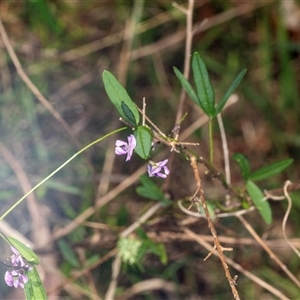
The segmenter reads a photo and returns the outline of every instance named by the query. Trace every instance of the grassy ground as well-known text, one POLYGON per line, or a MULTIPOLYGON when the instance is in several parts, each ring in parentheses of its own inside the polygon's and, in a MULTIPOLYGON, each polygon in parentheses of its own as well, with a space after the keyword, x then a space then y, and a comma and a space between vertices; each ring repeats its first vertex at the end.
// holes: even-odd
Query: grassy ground
MULTIPOLYGON (((117 77, 140 107, 144 96, 147 102, 147 116, 168 135, 174 126, 180 97, 180 85, 173 71, 173 65, 183 71, 186 48, 186 14, 168 1, 141 1, 55 1, 23 2, 1 1, 0 6, 0 17, 16 55, 32 83, 28 85, 17 71, 4 43, 0 41, 1 134, 0 151, 0 196, 2 213, 27 191, 88 143, 123 125, 105 93, 101 76, 103 70, 109 70, 117 77), (36 86, 46 99, 36 96, 31 86, 36 86)), ((150 211, 157 203, 137 195, 135 188, 140 185, 139 176, 146 172, 144 162, 135 156, 129 164, 114 155, 114 143, 117 138, 126 139, 125 132, 101 142, 77 158, 37 190, 33 199, 21 204, 5 220, 11 226, 7 234, 14 235, 13 229, 32 241, 42 259, 46 289, 64 299, 112 299, 113 295, 118 299, 234 299, 219 258, 213 256, 203 262, 210 250, 204 248, 204 243, 214 244, 205 220, 188 215, 178 207, 178 201, 192 196, 197 187, 188 161, 161 146, 155 161, 169 157, 171 173, 168 180, 154 180, 170 198, 173 204, 158 209, 140 228, 131 232, 130 237, 140 240, 148 252, 133 265, 119 264, 114 254, 119 236, 142 215, 150 211), (118 281, 111 280, 113 265, 117 269, 118 281), (49 263, 49 253, 54 253, 49 263)), ((262 189, 282 188, 286 180, 297 182, 299 175, 299 51, 300 25, 298 4, 291 1, 271 2, 195 1, 193 20, 195 30, 191 52, 198 51, 206 62, 215 89, 217 102, 240 69, 247 68, 248 72, 237 92, 238 100, 222 113, 230 155, 239 152, 247 156, 253 170, 272 162, 291 157, 295 162, 285 172, 260 183, 262 189), (288 4, 294 3, 295 7, 289 10, 288 4)), ((217 218, 214 222, 222 244, 234 250, 224 253, 243 269, 230 268, 232 276, 238 275, 237 286, 241 299, 300 299, 299 281, 294 281, 247 230, 247 225, 234 216, 225 218, 217 218), (265 289, 264 282, 269 283, 273 290, 265 289), (246 272, 256 276, 256 280, 248 277, 246 272)), ((283 237, 281 226, 288 202, 270 200, 274 221, 268 227, 255 210, 243 216, 295 277, 299 279, 299 257, 292 251, 283 237)), ((218 181, 205 174, 205 167, 199 166, 207 200, 225 206, 226 191, 218 181)), ((299 248, 299 191, 292 192, 293 204, 286 231, 295 246, 299 248)), ((194 150, 208 160, 208 125, 194 126, 184 140, 201 144, 194 150)), ((182 133, 200 119, 204 114, 186 97, 182 112, 188 114, 182 125, 182 133)), ((215 168, 223 172, 224 162, 220 132, 214 123, 215 168)), ((236 163, 230 160, 232 184, 242 189, 244 184, 236 163)), ((0 299, 15 297, 2 281, 0 299)), ((8 248, 3 255, 2 260, 9 256, 8 248)), ((180 1, 185 9, 188 3, 180 1)))

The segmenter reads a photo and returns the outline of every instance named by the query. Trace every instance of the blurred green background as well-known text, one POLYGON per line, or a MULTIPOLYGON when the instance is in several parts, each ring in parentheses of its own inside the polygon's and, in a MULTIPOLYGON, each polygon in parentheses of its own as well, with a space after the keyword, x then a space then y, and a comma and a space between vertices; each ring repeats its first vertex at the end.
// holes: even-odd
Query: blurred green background
MULTIPOLYGON (((147 115, 167 134, 173 129, 180 92, 180 85, 172 70, 173 65, 182 70, 184 62, 186 18, 170 1, 52 1, 0 1, 0 16, 9 38, 25 72, 72 129, 82 146, 123 125, 105 93, 100 73, 106 69, 117 76, 140 107, 144 96, 147 101, 147 115)), ((207 18, 206 29, 200 30, 194 36, 192 50, 200 53, 206 63, 216 91, 217 101, 238 72, 245 67, 249 70, 238 89, 239 101, 225 110, 223 116, 230 153, 241 152, 250 159, 252 170, 283 158, 294 158, 294 164, 288 171, 263 183, 260 188, 267 189, 282 187, 285 180, 297 181, 299 176, 300 148, 299 118, 300 44, 300 1, 196 1, 193 15, 195 27, 207 18)), ((178 209, 176 200, 193 194, 195 185, 189 165, 183 158, 176 156, 168 184, 168 190, 174 203, 160 211, 135 234, 147 244, 151 253, 146 253, 137 266, 123 265, 118 282, 117 295, 122 299, 122 293, 136 283, 147 279, 160 278, 174 283, 176 288, 171 292, 162 288, 132 295, 127 299, 233 299, 219 259, 212 257, 203 263, 207 251, 193 240, 171 237, 182 232, 181 222, 189 217, 178 209), (152 232, 159 236, 161 232, 170 237, 161 240, 150 237, 152 232)), ((1 39, 0 41, 0 122, 1 142, 21 165, 32 186, 36 184, 76 152, 79 148, 57 121, 31 92, 18 75, 1 39)), ((76 159, 36 191, 36 196, 47 217, 47 223, 51 232, 65 225, 136 171, 144 162, 137 158, 125 164, 123 158, 113 158, 115 136, 100 143, 76 159)), ((57 259, 57 268, 67 278, 71 278, 76 272, 105 255, 116 246, 118 234, 132 223, 154 203, 137 195, 135 183, 98 210, 88 220, 98 225, 84 224, 54 243, 57 259)), ((265 252, 254 241, 249 245, 238 240, 251 237, 239 221, 234 218, 216 220, 216 227, 220 236, 237 238, 231 246, 234 250, 225 254, 244 267, 280 290, 290 299, 300 299, 300 292, 265 252)), ((287 203, 271 201, 275 221, 268 228, 256 212, 246 215, 247 219, 262 237, 279 241, 272 248, 296 277, 300 276, 299 258, 289 250, 282 237, 280 229, 287 203)), ((103 298, 110 281, 112 260, 111 258, 74 282, 82 289, 73 295, 63 288, 60 293, 61 299, 92 299, 89 290, 103 298)), ((20 184, 6 159, 0 155, 0 197, 2 213, 23 195, 20 184)), ((23 235, 29 237, 33 228, 26 204, 24 203, 5 219, 23 235)), ((278 299, 240 274, 237 287, 242 299, 278 299)), ((293 206, 287 232, 299 248, 300 212, 299 193, 293 192, 293 206)), ((206 124, 194 132, 187 140, 200 143, 198 153, 208 159, 207 130, 206 124)), ((225 193, 218 184, 203 175, 206 197, 210 200, 219 200, 225 193)), ((202 115, 188 98, 183 110, 189 114, 182 125, 183 130, 202 115)), ((223 157, 219 131, 215 131, 215 167, 223 170, 223 157)), ((194 219, 188 227, 200 235, 210 235, 206 221, 194 219)), ((232 162, 232 183, 242 185, 237 166, 232 162)), ((0 298, 4 299, 10 291, 1 284, 0 298)), ((121 133, 118 138, 125 139, 127 134, 121 133)), ((162 186, 165 182, 157 180, 157 185, 162 186)), ((185 8, 187 1, 179 1, 185 8)))

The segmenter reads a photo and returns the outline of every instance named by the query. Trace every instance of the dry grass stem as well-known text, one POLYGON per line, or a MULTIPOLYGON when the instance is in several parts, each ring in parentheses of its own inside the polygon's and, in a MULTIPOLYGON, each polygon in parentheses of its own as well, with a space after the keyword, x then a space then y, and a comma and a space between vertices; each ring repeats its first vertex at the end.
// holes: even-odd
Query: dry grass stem
MULTIPOLYGON (((286 296, 280 291, 260 278, 250 272, 246 270, 240 265, 236 263, 232 260, 230 258, 226 258, 227 263, 248 278, 270 292, 271 293, 277 297, 282 300, 288 300, 290 299, 286 296)), ((212 246, 205 241, 192 231, 188 229, 184 229, 184 231, 187 235, 191 237, 206 249, 211 252, 213 248, 212 246)), ((214 251, 213 254, 217 256, 219 256, 219 252, 214 251)), ((236 284, 236 275, 235 275, 233 280, 233 284, 236 284)))
POLYGON ((72 139, 75 144, 76 144, 78 148, 81 148, 82 146, 77 137, 69 125, 65 121, 61 116, 53 107, 49 101, 44 97, 36 86, 32 82, 24 71, 12 47, 1 20, 0 18, 0 31, 2 39, 9 54, 19 75, 23 81, 31 91, 41 103, 52 115, 57 121, 62 126, 72 139))
POLYGON ((278 265, 287 276, 300 288, 300 283, 298 279, 295 276, 279 258, 261 238, 255 231, 249 223, 245 220, 243 216, 237 214, 237 218, 241 221, 244 226, 253 237, 269 255, 278 265))
POLYGON ((287 190, 289 185, 292 183, 290 181, 286 181, 283 188, 285 196, 288 201, 288 205, 282 224, 282 230, 284 238, 288 244, 300 259, 300 253, 296 247, 291 243, 286 234, 286 223, 289 215, 292 208, 292 200, 287 190))
POLYGON ((118 300, 122 300, 129 299, 136 295, 149 291, 158 290, 162 290, 171 293, 175 293, 177 289, 174 283, 170 282, 157 278, 153 279, 145 280, 135 284, 131 287, 123 292, 122 295, 116 298, 118 300))
MULTIPOLYGON (((189 0, 188 3, 188 7, 186 11, 186 37, 185 50, 184 71, 184 76, 187 80, 189 78, 190 64, 190 60, 192 45, 193 34, 192 33, 193 20, 194 0, 189 0)), ((183 113, 183 106, 186 95, 185 91, 182 87, 179 100, 175 122, 174 126, 175 126, 180 123, 179 122, 182 117, 183 113)), ((175 137, 176 140, 179 137, 175 137)))
POLYGON ((224 162, 225 166, 224 166, 226 182, 229 186, 231 183, 230 165, 229 158, 229 153, 226 135, 224 126, 221 114, 218 114, 217 117, 218 122, 221 135, 222 142, 222 146, 224 157, 224 162))

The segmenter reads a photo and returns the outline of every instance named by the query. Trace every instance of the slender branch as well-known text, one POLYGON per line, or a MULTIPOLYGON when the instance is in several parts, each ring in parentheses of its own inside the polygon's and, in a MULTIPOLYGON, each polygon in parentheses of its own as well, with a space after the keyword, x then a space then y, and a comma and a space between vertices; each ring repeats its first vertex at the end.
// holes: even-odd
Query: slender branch
POLYGON ((196 157, 192 156, 191 158, 190 156, 191 165, 193 169, 194 173, 194 176, 197 183, 197 190, 199 194, 199 198, 204 210, 208 224, 208 226, 214 239, 214 245, 215 245, 221 261, 228 281, 233 295, 236 300, 240 299, 236 286, 235 280, 231 277, 224 253, 223 252, 223 248, 218 238, 218 236, 213 223, 211 219, 210 214, 208 210, 204 194, 198 169, 197 165, 197 161, 196 157))

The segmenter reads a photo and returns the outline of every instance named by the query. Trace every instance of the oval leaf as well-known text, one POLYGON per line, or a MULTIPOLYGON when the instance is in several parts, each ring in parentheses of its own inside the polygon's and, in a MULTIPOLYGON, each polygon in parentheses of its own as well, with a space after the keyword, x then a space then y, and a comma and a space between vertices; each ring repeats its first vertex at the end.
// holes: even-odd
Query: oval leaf
POLYGON ((243 178, 243 179, 247 180, 250 172, 250 167, 248 159, 243 154, 239 153, 234 153, 232 156, 232 157, 238 164, 241 170, 241 171, 243 178))
POLYGON ((248 181, 246 185, 246 188, 252 200, 254 205, 258 210, 260 214, 264 220, 267 224, 271 224, 272 220, 272 213, 269 202, 263 200, 264 196, 262 192, 258 186, 254 183, 252 181, 248 181))
POLYGON ((31 270, 25 273, 28 277, 28 281, 25 285, 24 290, 26 300, 47 300, 48 298, 45 290, 38 273, 34 266, 32 266, 32 270, 31 270))
POLYGON ((134 127, 138 126, 139 120, 139 113, 137 108, 134 102, 132 101, 124 87, 120 83, 113 74, 105 70, 102 74, 104 85, 107 95, 122 117, 134 127))
POLYGON ((281 161, 273 163, 267 166, 261 168, 253 172, 249 175, 249 179, 253 180, 254 181, 258 181, 266 179, 281 172, 290 165, 292 164, 293 160, 294 159, 286 159, 281 161))
POLYGON ((222 98, 216 107, 216 111, 215 112, 217 116, 223 109, 226 104, 228 99, 240 83, 245 74, 247 70, 248 69, 243 69, 237 76, 230 85, 222 98))
POLYGON ((195 103, 197 105, 202 109, 201 104, 197 96, 190 83, 189 82, 179 70, 175 67, 173 67, 173 69, 177 77, 181 83, 182 86, 188 95, 195 103))
POLYGON ((37 255, 28 247, 24 244, 18 240, 12 237, 7 237, 7 238, 10 243, 15 249, 19 251, 20 255, 28 262, 32 264, 39 264, 39 259, 37 255))
POLYGON ((152 133, 150 129, 148 127, 144 126, 139 126, 134 132, 137 144, 134 150, 141 158, 146 159, 148 158, 151 150, 152 139, 153 139, 152 133))
POLYGON ((192 59, 192 66, 195 84, 198 98, 200 102, 200 106, 203 110, 207 116, 211 117, 211 118, 215 116, 215 101, 214 90, 209 78, 209 76, 204 62, 201 58, 199 54, 195 52, 192 59))

